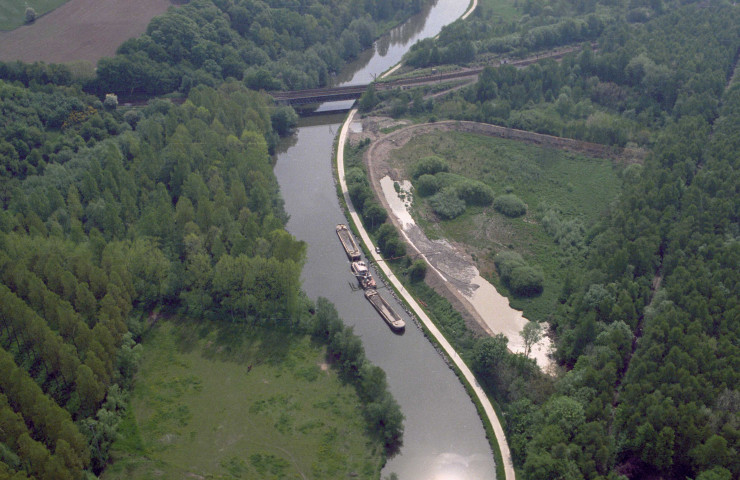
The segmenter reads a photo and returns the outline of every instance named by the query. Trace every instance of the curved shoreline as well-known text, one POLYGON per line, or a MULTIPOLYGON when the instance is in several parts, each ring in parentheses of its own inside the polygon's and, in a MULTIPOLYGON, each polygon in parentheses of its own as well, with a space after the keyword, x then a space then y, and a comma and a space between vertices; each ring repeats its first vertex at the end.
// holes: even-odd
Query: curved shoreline
POLYGON ((358 109, 351 109, 341 129, 338 140, 336 157, 337 163, 337 173, 342 195, 350 217, 356 228, 372 259, 411 308, 427 330, 448 356, 475 394, 493 430, 503 462, 503 467, 506 480, 515 480, 516 477, 507 441, 500 422, 492 404, 468 367, 462 359, 413 297, 405 288, 396 276, 385 263, 375 251, 375 246, 364 227, 350 199, 345 179, 344 160, 344 146, 346 142, 350 126, 358 109))

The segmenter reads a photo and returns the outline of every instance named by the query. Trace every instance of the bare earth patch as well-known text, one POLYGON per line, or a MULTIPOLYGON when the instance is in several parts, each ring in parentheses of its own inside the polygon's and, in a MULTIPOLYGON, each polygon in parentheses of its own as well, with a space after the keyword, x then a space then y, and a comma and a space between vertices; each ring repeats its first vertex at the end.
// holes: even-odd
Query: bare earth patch
MULTIPOLYGON (((464 317, 467 325, 475 331, 484 332, 489 335, 503 333, 509 340, 509 349, 522 354, 526 348, 519 333, 528 321, 521 312, 510 307, 508 299, 499 294, 492 285, 481 276, 475 262, 467 252, 465 246, 444 240, 430 240, 418 225, 411 219, 406 210, 409 206, 400 201, 393 185, 394 181, 404 182, 400 172, 388 163, 390 152, 402 146, 415 136, 436 131, 447 131, 461 128, 485 134, 493 134, 487 125, 471 124, 467 122, 443 122, 432 124, 416 125, 391 132, 387 136, 381 133, 376 119, 365 119, 361 136, 374 140, 363 158, 368 166, 371 185, 393 222, 408 244, 421 255, 431 267, 431 274, 427 273, 426 282, 440 294, 446 297, 464 317)), ((545 372, 552 373, 553 362, 550 357, 551 341, 546 337, 532 348, 531 355, 545 372)))
POLYGON ((137 37, 143 33, 152 18, 165 12, 172 4, 170 0, 71 0, 65 4, 40 18, 30 25, 24 26, 8 32, 0 32, 0 60, 7 61, 20 60, 26 62, 42 61, 48 63, 59 63, 85 61, 95 65, 100 58, 113 55, 120 44, 130 38, 137 37))

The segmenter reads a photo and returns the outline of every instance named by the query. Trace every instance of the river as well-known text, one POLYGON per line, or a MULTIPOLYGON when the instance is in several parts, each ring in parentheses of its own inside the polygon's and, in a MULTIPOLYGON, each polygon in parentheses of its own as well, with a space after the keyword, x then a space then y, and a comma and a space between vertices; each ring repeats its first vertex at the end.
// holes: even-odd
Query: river
MULTIPOLYGON (((332 145, 344 115, 335 115, 303 119, 295 135, 285 141, 277 156, 275 171, 290 219, 287 225, 288 232, 308 244, 306 264, 302 273, 303 287, 309 298, 326 297, 335 304, 340 315, 361 338, 368 358, 386 372, 390 389, 405 415, 404 444, 399 454, 390 459, 383 472, 384 477, 396 472, 400 480, 474 480, 495 478, 495 464, 481 421, 472 402, 459 381, 440 355, 385 289, 380 290, 407 322, 406 330, 402 335, 393 334, 360 291, 352 291, 355 280, 335 232, 336 224, 347 223, 338 201, 332 171, 332 145)), ((374 48, 338 76, 335 83, 342 85, 366 83, 398 62, 405 51, 419 39, 436 35, 444 25, 463 14, 468 5, 467 0, 440 0, 376 43, 374 48)))

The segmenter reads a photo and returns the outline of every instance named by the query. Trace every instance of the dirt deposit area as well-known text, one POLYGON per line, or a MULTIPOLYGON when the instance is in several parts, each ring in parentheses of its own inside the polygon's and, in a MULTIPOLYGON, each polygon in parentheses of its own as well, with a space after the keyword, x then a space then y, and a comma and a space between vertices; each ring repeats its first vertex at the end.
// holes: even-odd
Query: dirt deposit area
POLYGON ((152 18, 165 12, 173 3, 169 0, 71 0, 62 6, 39 18, 33 23, 8 32, 0 32, 0 60, 5 61, 19 60, 29 62, 63 63, 85 61, 95 65, 100 58, 113 55, 118 47, 126 40, 143 34, 152 18))
MULTIPOLYGON (((508 138, 541 146, 552 147, 582 154, 611 159, 620 163, 637 163, 642 161, 643 155, 641 151, 613 148, 590 143, 538 134, 485 124, 471 122, 449 121, 415 125, 387 118, 368 117, 353 129, 349 142, 354 144, 369 137, 372 142, 363 159, 368 167, 371 184, 381 202, 390 214, 390 218, 413 250, 424 258, 430 266, 426 282, 451 302, 464 316, 469 327, 475 331, 491 334, 503 333, 509 340, 509 348, 515 352, 525 352, 525 345, 519 333, 528 321, 521 312, 512 308, 507 298, 499 294, 493 286, 482 277, 473 258, 467 253, 465 245, 459 245, 447 240, 430 240, 409 214, 411 187, 401 173, 388 162, 391 152, 403 146, 415 136, 439 132, 457 131, 508 138), (394 185, 395 181, 399 183, 402 198, 394 185)), ((532 348, 531 355, 545 371, 551 371, 553 364, 549 354, 552 342, 546 337, 532 348)))

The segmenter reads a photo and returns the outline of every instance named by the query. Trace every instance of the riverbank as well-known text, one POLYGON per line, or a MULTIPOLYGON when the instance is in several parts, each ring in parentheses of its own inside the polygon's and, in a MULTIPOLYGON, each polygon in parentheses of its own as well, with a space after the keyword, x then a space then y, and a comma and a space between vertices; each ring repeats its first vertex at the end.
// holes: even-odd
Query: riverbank
POLYGON ((424 327, 444 351, 473 391, 485 414, 487 422, 491 425, 503 463, 504 476, 506 480, 515 480, 515 473, 507 441, 500 422, 490 401, 470 370, 420 306, 375 250, 375 246, 362 224, 361 220, 350 199, 345 179, 344 162, 344 147, 346 143, 352 122, 357 110, 353 109, 342 126, 337 144, 336 162, 340 189, 346 206, 347 212, 370 256, 376 263, 380 270, 422 323, 424 327))

